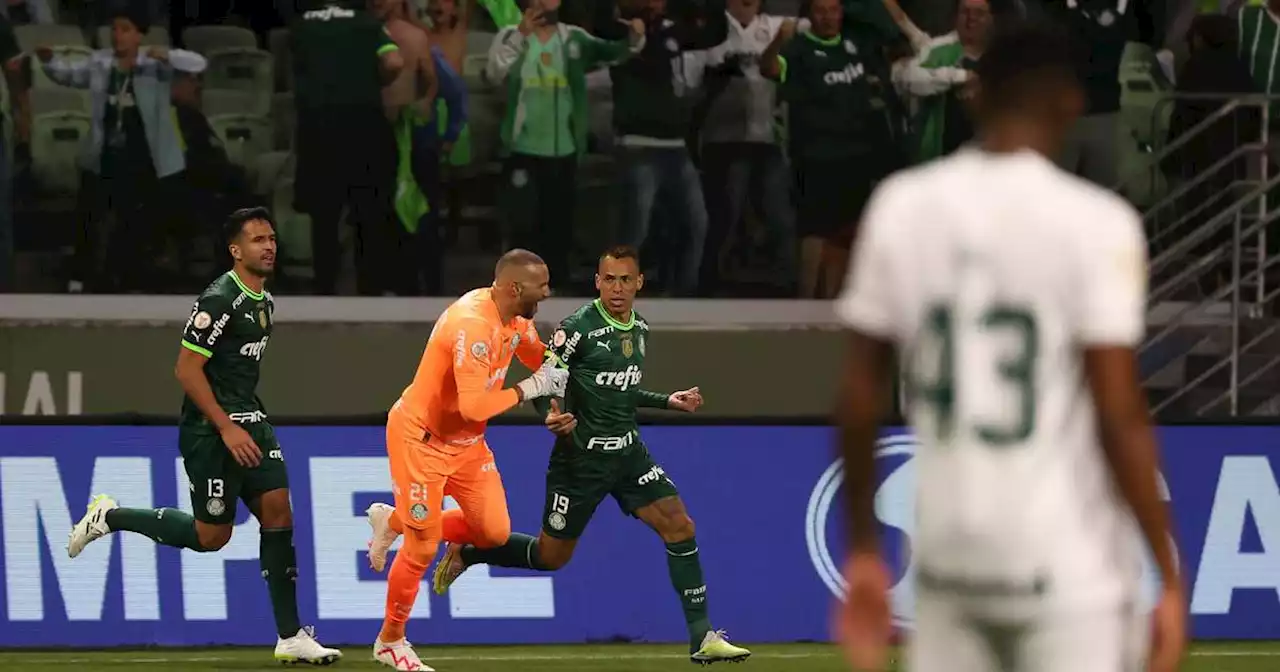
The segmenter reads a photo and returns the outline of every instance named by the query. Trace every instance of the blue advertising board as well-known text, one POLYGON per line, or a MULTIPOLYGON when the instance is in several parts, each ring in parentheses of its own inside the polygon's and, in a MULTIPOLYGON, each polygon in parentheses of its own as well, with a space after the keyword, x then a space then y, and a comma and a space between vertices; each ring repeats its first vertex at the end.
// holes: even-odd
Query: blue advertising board
MULTIPOLYGON (((231 543, 219 553, 180 552, 135 535, 114 535, 92 544, 74 561, 64 551, 67 530, 94 492, 111 492, 127 507, 189 506, 188 483, 177 456, 175 428, 152 427, 0 426, 0 647, 41 646, 264 644, 275 641, 265 587, 259 574, 257 524, 242 510, 231 543)), ((816 427, 662 426, 645 428, 646 442, 680 489, 695 520, 713 622, 741 641, 827 640, 829 615, 840 586, 840 466, 833 458, 830 429, 816 427)), ((476 566, 443 598, 423 589, 408 632, 416 643, 540 643, 609 640, 684 641, 684 626, 677 597, 669 585, 662 543, 641 524, 608 505, 601 506, 570 565, 554 575, 476 566)), ((1274 471, 1280 456, 1280 427, 1185 427, 1162 429, 1165 477, 1175 511, 1181 559, 1190 583, 1194 635, 1200 638, 1280 639, 1280 497, 1274 471)), ((295 517, 301 612, 328 643, 370 644, 378 629, 384 605, 384 577, 367 569, 365 507, 390 496, 381 427, 282 427, 277 429, 289 468, 295 517)), ((877 514, 900 570, 893 601, 897 622, 908 629, 913 619, 908 557, 901 557, 911 534, 912 440, 892 431, 882 440, 877 514)), ((491 427, 490 440, 506 485, 515 530, 538 532, 549 437, 541 427, 491 427)))

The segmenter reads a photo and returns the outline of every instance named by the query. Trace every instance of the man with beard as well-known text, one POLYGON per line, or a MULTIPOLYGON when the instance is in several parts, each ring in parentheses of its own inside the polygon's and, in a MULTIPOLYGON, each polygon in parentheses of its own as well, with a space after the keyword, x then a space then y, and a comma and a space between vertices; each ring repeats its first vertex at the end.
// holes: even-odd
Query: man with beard
POLYGON ((223 225, 234 267, 211 283, 196 301, 184 330, 175 373, 185 394, 177 439, 191 487, 192 515, 174 508, 123 509, 108 495, 95 495, 85 516, 71 529, 67 550, 73 559, 91 542, 113 532, 126 531, 142 534, 161 544, 203 552, 217 551, 229 543, 236 517, 237 499, 244 501, 261 525, 260 558, 262 573, 268 587, 278 634, 274 658, 287 663, 329 664, 341 658, 340 651, 321 646, 299 621, 295 588, 297 574, 287 473, 279 443, 256 394, 262 356, 272 330, 273 297, 264 287, 276 261, 276 236, 270 213, 261 207, 234 211, 223 225))
MULTIPOLYGON (((506 253, 497 263, 492 286, 473 290, 448 307, 435 323, 413 380, 389 412, 386 437, 396 508, 370 508, 369 515, 376 535, 404 534, 404 542, 389 571, 385 619, 372 651, 377 661, 396 670, 428 670, 405 638, 405 627, 420 585, 443 537, 489 549, 507 543, 511 528, 503 484, 485 437, 487 421, 524 401, 563 393, 569 372, 541 362, 546 346, 540 341, 532 320, 540 303, 550 295, 548 266, 530 251, 518 249, 506 253), (502 388, 513 356, 535 372, 512 388, 502 388), (447 495, 458 501, 459 509, 443 512, 443 498, 447 495)), ((369 556, 377 572, 385 567, 385 552, 369 556)))

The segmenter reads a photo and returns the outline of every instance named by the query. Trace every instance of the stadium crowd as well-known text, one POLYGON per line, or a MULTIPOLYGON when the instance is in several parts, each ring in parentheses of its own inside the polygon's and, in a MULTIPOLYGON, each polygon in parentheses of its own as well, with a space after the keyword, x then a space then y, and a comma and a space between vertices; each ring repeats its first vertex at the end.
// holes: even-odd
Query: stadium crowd
MULTIPOLYGON (((5 63, 5 129, 0 167, 0 291, 191 292, 223 261, 216 223, 235 206, 271 206, 279 222, 283 278, 300 292, 340 294, 346 250, 354 259, 354 290, 361 295, 448 295, 462 256, 524 246, 547 259, 558 293, 586 289, 596 251, 614 241, 641 247, 651 286, 667 297, 741 295, 831 297, 842 277, 859 214, 876 183, 898 168, 955 151, 973 135, 964 104, 978 84, 972 74, 993 25, 1005 17, 1044 12, 1072 28, 1090 105, 1061 161, 1065 168, 1111 189, 1117 186, 1129 153, 1162 129, 1136 131, 1123 121, 1124 69, 1134 65, 1157 90, 1170 88, 1179 62, 1179 89, 1233 93, 1275 90, 1280 21, 1269 7, 1251 5, 1227 15, 1150 0, 920 0, 903 7, 893 0, 730 0, 521 0, 398 0, 212 2, 4 0, 0 5, 0 59, 5 63), (1124 55, 1130 42, 1148 45, 1139 58, 1124 55)), ((1178 176, 1228 151, 1212 144, 1186 150, 1166 172, 1178 176)), ((1175 108, 1169 132, 1181 132, 1213 110, 1202 104, 1175 108)))

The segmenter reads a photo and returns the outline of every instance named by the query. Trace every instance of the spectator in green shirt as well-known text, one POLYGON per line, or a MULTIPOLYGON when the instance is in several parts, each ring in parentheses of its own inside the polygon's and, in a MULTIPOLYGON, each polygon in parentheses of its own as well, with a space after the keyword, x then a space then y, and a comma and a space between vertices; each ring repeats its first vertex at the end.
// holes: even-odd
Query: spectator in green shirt
POLYGON ((630 22, 632 29, 629 39, 611 42, 596 38, 581 28, 558 22, 559 0, 533 0, 518 26, 505 28, 494 38, 487 66, 488 81, 505 85, 508 103, 500 134, 506 155, 503 212, 514 246, 534 250, 546 260, 554 283, 569 283, 569 255, 572 246, 576 188, 576 171, 579 158, 586 152, 588 127, 586 73, 603 65, 621 62, 644 46, 644 23, 637 19, 630 22))

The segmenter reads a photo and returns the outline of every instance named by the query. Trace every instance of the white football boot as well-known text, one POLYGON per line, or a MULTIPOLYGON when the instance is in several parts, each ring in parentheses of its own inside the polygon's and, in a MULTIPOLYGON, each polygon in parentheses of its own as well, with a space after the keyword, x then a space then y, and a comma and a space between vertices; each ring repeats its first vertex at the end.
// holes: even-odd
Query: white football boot
POLYGON ((106 515, 109 511, 119 508, 117 502, 107 495, 96 495, 91 501, 85 515, 72 528, 69 534, 67 549, 68 555, 72 558, 77 557, 89 543, 102 537, 111 532, 106 522, 106 515))
POLYGON ((394 507, 384 503, 374 503, 366 510, 367 520, 373 531, 368 545, 369 551, 368 556, 371 567, 377 572, 381 572, 385 569, 387 554, 391 546, 400 535, 390 527, 390 520, 395 511, 394 507))
POLYGON ((274 658, 282 663, 320 665, 328 665, 338 661, 343 656, 339 650, 322 646, 314 637, 314 628, 310 626, 304 626, 292 637, 285 639, 279 637, 274 652, 274 658))
POLYGON ((434 669, 422 662, 413 647, 406 639, 403 638, 396 642, 386 643, 376 639, 373 649, 373 657, 375 661, 395 670, 405 672, 434 672, 434 669))
POLYGON ((721 630, 714 630, 706 633, 698 651, 691 654, 690 658, 693 663, 705 665, 723 662, 741 662, 750 657, 751 652, 745 648, 734 645, 729 642, 725 632, 721 630))

